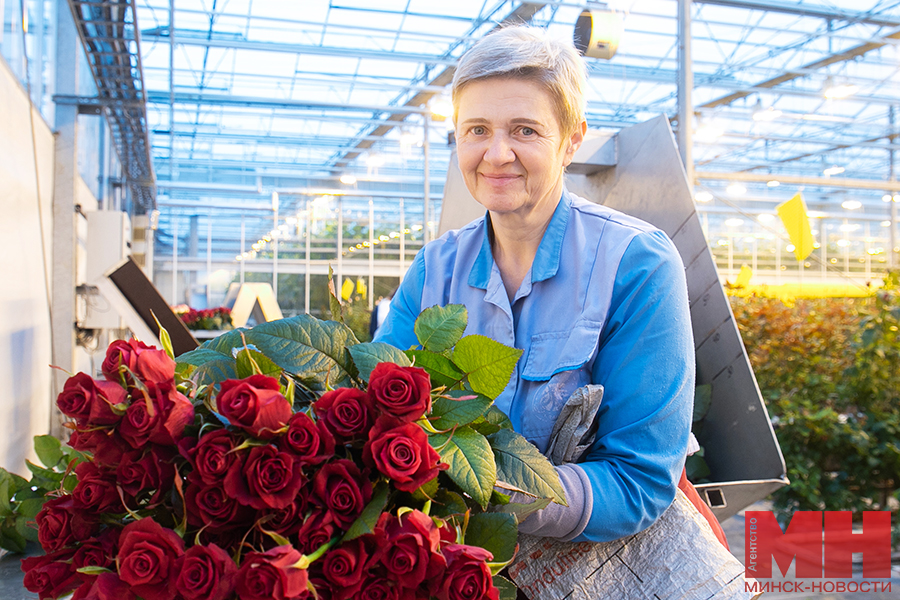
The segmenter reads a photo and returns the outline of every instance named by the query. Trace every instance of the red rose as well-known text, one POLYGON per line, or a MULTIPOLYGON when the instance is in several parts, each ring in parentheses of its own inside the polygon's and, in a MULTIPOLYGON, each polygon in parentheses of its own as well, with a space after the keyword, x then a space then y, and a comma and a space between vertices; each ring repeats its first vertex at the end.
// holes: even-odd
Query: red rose
POLYGON ((122 581, 116 573, 110 572, 105 572, 100 574, 91 581, 84 584, 76 591, 71 600, 136 600, 135 594, 131 589, 129 585, 122 581))
POLYGON ((130 340, 116 340, 108 347, 106 356, 101 366, 102 371, 107 380, 131 387, 133 383, 132 372, 144 383, 152 383, 166 391, 174 385, 175 362, 163 350, 158 350, 139 341, 132 339, 130 340))
POLYGON ((293 415, 288 423, 288 430, 285 435, 278 439, 278 444, 281 449, 295 455, 303 466, 319 465, 334 456, 335 442, 333 435, 322 422, 315 422, 305 413, 300 412, 293 415))
POLYGON ((74 500, 70 494, 47 500, 36 517, 39 541, 43 549, 47 552, 52 552, 86 539, 93 534, 97 524, 95 520, 86 516, 84 511, 76 508, 74 500))
MULTIPOLYGON (((77 570, 86 567, 100 567, 114 569, 115 556, 118 550, 118 540, 120 533, 119 529, 109 528, 101 534, 82 543, 77 549, 72 559, 73 570, 77 570)), ((80 574, 81 579, 88 582, 93 580, 96 576, 80 574)))
POLYGON ((121 438, 116 429, 91 429, 87 430, 74 430, 68 442, 70 446, 79 451, 92 453, 95 464, 112 468, 116 468, 120 462, 124 452, 132 448, 121 438))
POLYGON ((148 451, 132 451, 124 455, 116 471, 116 481, 132 499, 149 496, 149 502, 152 504, 157 502, 161 496, 170 490, 174 484, 175 468, 172 462, 174 457, 166 447, 156 446, 148 451))
POLYGON ((316 474, 313 481, 313 490, 324 506, 330 510, 338 526, 345 530, 356 519, 371 499, 373 491, 371 482, 361 473, 359 468, 351 461, 346 459, 340 459, 330 463, 324 464, 316 474))
POLYGON ((116 412, 113 407, 127 402, 127 393, 120 385, 106 381, 97 381, 84 373, 78 373, 67 380, 62 391, 57 398, 57 405, 61 412, 67 416, 74 419, 79 426, 88 426, 95 427, 116 424, 121 418, 123 408, 116 412))
POLYGON ((185 491, 185 502, 188 521, 192 526, 203 527, 212 533, 217 533, 252 523, 253 511, 240 503, 233 497, 220 485, 205 485, 193 472, 188 478, 188 484, 185 491))
POLYGON ((322 572, 324 577, 329 581, 332 589, 336 591, 334 596, 336 600, 354 598, 362 585, 366 570, 366 565, 369 555, 366 548, 366 536, 356 538, 328 551, 323 558, 322 572))
POLYGON ((369 396, 363 391, 353 388, 340 388, 325 393, 313 405, 314 412, 320 420, 340 441, 353 441, 364 438, 373 421, 369 396))
POLYGON ((234 579, 238 569, 231 557, 222 549, 214 544, 207 546, 196 545, 191 548, 179 559, 178 574, 176 582, 176 590, 184 600, 225 600, 232 595, 234 588, 234 579))
POLYGON ((381 416, 369 433, 369 440, 363 448, 363 460, 369 466, 374 466, 381 473, 387 476, 398 490, 412 492, 425 483, 435 478, 441 470, 448 468, 445 464, 440 463, 440 455, 430 446, 427 434, 415 423, 401 422, 391 417, 381 416))
POLYGON ((233 425, 244 430, 254 437, 267 440, 275 437, 277 431, 285 426, 292 414, 291 404, 280 392, 278 379, 258 374, 242 380, 226 380, 221 383, 221 388, 216 401, 218 411, 233 425))
POLYGON ((290 505, 304 482, 301 466, 291 454, 278 451, 276 447, 269 445, 250 448, 244 463, 234 462, 224 478, 224 489, 242 504, 259 509, 280 509, 290 505))
POLYGON ((307 511, 308 500, 305 492, 302 488, 291 503, 285 507, 279 510, 270 510, 265 513, 272 516, 263 526, 268 530, 276 532, 285 537, 290 537, 298 532, 304 521, 304 516, 307 511))
POLYGON ((334 537, 339 532, 333 516, 330 511, 321 509, 312 511, 305 519, 298 531, 297 535, 298 541, 297 548, 306 555, 311 554, 334 537))
POLYGON ((379 575, 371 574, 364 580, 357 598, 360 600, 418 600, 413 588, 406 588, 396 582, 379 575))
POLYGON ((165 445, 174 445, 182 437, 184 428, 193 421, 194 415, 193 405, 185 396, 173 388, 167 390, 148 382, 146 395, 141 391, 136 393, 118 428, 120 434, 134 449, 141 449, 149 442, 165 445))
POLYGON ((442 553, 447 562, 447 567, 443 577, 431 592, 441 600, 499 600, 499 591, 494 587, 491 573, 487 564, 493 557, 491 553, 479 547, 456 544, 450 544, 442 549, 442 553))
POLYGON ((290 546, 280 546, 263 553, 251 553, 245 556, 236 577, 235 588, 237 596, 243 600, 300 600, 306 598, 308 577, 306 570, 295 566, 302 556, 299 552, 290 546))
POLYGON ((176 565, 178 558, 184 554, 184 542, 174 531, 164 528, 147 516, 146 518, 127 524, 121 534, 117 563, 120 578, 131 587, 135 594, 146 600, 173 600, 176 595, 175 585, 177 574, 176 565))
POLYGON ((220 484, 232 464, 239 459, 238 453, 233 451, 240 443, 236 436, 224 429, 220 429, 203 435, 195 447, 187 453, 194 468, 194 472, 207 484, 212 485, 220 484))
POLYGON ((21 562, 21 567, 24 572, 24 587, 31 592, 39 594, 40 598, 56 598, 74 590, 80 586, 82 582, 80 577, 71 564, 73 550, 69 549, 41 556, 25 558, 21 562))
POLYGON ((439 529, 431 518, 420 511, 414 510, 398 517, 383 512, 375 529, 375 544, 378 549, 372 560, 380 562, 388 572, 391 578, 399 582, 405 587, 414 588, 427 579, 433 579, 439 575, 446 564, 439 553, 440 541, 439 529))
POLYGON ((431 409, 431 386, 430 377, 424 369, 417 367, 402 367, 393 363, 386 362, 377 364, 370 375, 369 384, 369 392, 374 400, 375 406, 386 413, 408 422, 416 421, 431 409))
POLYGON ((92 462, 83 462, 76 467, 78 482, 72 493, 74 505, 77 509, 99 514, 105 512, 121 512, 123 506, 116 487, 117 483, 115 473, 98 467, 92 462))

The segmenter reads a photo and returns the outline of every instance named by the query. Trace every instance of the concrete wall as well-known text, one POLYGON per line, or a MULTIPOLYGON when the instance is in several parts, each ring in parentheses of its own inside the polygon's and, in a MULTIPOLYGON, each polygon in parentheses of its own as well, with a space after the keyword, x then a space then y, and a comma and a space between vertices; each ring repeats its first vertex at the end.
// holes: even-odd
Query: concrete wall
POLYGON ((52 361, 48 304, 52 239, 52 198, 54 186, 54 136, 36 109, 29 118, 30 104, 25 91, 15 78, 4 60, 0 59, 0 196, 0 334, 0 466, 21 474, 27 471, 23 460, 32 453, 32 436, 48 432, 50 427, 50 365, 52 361))

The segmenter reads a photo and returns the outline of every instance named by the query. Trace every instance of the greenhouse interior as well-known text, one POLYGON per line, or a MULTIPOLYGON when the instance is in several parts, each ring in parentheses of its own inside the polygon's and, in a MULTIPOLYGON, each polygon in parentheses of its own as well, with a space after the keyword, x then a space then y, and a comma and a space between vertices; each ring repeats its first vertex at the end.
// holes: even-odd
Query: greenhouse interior
MULTIPOLYGON (((4 284, 0 293, 0 471, 28 475, 25 460, 38 463, 34 437, 69 435, 56 401, 72 373, 100 374, 108 344, 131 336, 165 343, 136 307, 152 295, 185 325, 190 349, 228 330, 306 314, 325 321, 340 316, 359 342, 371 341, 370 324, 380 302, 392 296, 423 246, 485 212, 480 206, 462 215, 451 86, 459 59, 478 41, 506 26, 528 24, 580 45, 587 71, 586 118, 592 156, 577 157, 567 176, 578 191, 618 169, 622 206, 639 205, 677 245, 686 266, 697 356, 697 389, 713 385, 711 420, 698 436, 710 466, 694 464, 697 491, 737 541, 744 533, 732 518, 762 500, 782 516, 793 510, 900 511, 900 350, 897 270, 900 266, 900 4, 878 0, 641 0, 523 2, 518 0, 301 0, 0 0, 0 167, 4 284), (147 280, 128 294, 110 273, 128 261, 147 280), (736 443, 766 447, 740 467, 740 449, 711 453, 731 435, 736 443), (724 430, 727 420, 744 423, 745 435, 724 430)), ((10 484, 0 480, 0 522, 15 523, 10 484)), ((21 577, 16 560, 14 577, 0 572, 3 598, 38 598, 7 583, 21 577)), ((743 560, 743 541, 731 548, 743 560)))

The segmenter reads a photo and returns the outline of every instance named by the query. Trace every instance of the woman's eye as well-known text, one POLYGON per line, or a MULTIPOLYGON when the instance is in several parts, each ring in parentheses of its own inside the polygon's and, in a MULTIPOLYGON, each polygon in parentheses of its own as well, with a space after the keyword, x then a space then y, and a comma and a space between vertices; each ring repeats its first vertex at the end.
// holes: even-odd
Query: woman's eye
POLYGON ((485 127, 481 126, 476 126, 471 129, 471 133, 475 135, 480 135, 478 136, 485 134, 486 130, 485 127))
POLYGON ((524 127, 520 130, 523 135, 528 136, 534 135, 536 132, 535 130, 529 127, 524 127))

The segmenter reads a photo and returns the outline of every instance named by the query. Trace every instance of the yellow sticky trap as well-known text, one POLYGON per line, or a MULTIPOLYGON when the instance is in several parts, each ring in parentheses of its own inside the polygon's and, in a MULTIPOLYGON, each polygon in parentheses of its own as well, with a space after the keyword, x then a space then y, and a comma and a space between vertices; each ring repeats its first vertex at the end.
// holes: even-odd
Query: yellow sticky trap
POLYGON ((814 250, 814 240, 806 208, 802 195, 798 192, 793 198, 777 206, 776 210, 784 225, 795 248, 794 253, 798 261, 804 260, 814 250))
POLYGON ((753 273, 751 268, 747 265, 742 265, 742 266, 734 284, 735 287, 745 287, 748 285, 753 273))
POLYGON ((341 290, 341 296, 343 300, 349 300, 353 292, 354 286, 353 281, 349 279, 345 279, 342 285, 341 290))
POLYGON ((366 297, 367 290, 367 286, 363 279, 359 278, 361 279, 357 279, 356 288, 357 294, 364 298, 366 297))

